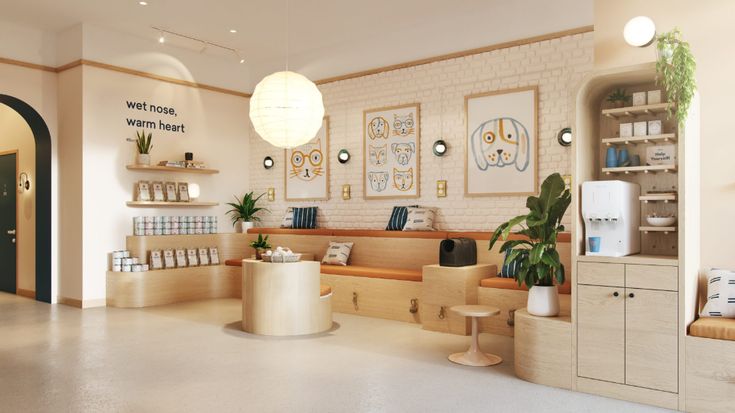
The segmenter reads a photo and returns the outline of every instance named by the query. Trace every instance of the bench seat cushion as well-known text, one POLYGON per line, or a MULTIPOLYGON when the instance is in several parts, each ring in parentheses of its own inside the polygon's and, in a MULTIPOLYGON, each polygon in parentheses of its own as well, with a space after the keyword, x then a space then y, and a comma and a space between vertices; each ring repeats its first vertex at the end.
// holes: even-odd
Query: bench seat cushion
POLYGON ((698 337, 715 339, 735 341, 735 319, 712 317, 702 317, 693 322, 690 326, 690 335, 698 337))
POLYGON ((321 273, 326 274, 352 276, 374 278, 390 279, 397 280, 422 282, 422 274, 421 270, 372 267, 351 265, 345 266, 321 264, 321 273))
POLYGON ((331 286, 322 284, 321 286, 320 284, 320 297, 323 297, 328 295, 331 294, 332 290, 331 291, 331 286))
MULTIPOLYGON (((492 277, 490 278, 483 279, 479 282, 481 287, 490 288, 504 289, 511 290, 523 290, 527 291, 528 289, 525 285, 519 286, 515 279, 509 278, 492 277)), ((571 294, 571 283, 567 279, 565 283, 558 288, 560 294, 571 294)))

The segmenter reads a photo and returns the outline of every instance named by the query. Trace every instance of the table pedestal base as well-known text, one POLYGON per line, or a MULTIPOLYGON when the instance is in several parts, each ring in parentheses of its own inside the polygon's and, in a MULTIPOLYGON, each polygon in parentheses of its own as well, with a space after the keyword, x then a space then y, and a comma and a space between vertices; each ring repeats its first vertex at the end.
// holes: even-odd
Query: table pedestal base
POLYGON ((448 359, 453 362, 461 365, 481 367, 496 365, 502 363, 502 358, 494 354, 468 351, 461 353, 455 353, 449 356, 448 359))

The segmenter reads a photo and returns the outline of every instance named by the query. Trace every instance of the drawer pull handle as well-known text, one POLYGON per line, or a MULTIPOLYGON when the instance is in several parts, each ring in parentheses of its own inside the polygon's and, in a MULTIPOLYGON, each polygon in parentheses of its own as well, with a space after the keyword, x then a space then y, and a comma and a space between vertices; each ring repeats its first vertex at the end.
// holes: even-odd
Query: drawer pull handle
POLYGON ((445 307, 443 306, 441 306, 440 309, 438 316, 438 318, 442 320, 446 318, 445 307))
POLYGON ((635 297, 634 293, 629 293, 629 298, 634 298, 635 297))
POLYGON ((357 311, 359 310, 358 301, 358 293, 353 291, 353 295, 352 300, 354 307, 355 311, 357 311))
POLYGON ((418 299, 414 298, 410 300, 410 304, 411 304, 409 311, 412 314, 416 314, 418 311, 418 299))
POLYGON ((614 297, 618 297, 619 296, 619 292, 615 291, 613 294, 614 297))

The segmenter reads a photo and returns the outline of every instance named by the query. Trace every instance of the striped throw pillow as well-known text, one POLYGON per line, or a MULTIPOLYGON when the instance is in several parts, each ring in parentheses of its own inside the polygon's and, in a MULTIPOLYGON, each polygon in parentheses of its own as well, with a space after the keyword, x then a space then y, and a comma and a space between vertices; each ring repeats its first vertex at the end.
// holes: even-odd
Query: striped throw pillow
POLYGON ((330 242, 327 250, 321 262, 325 264, 346 266, 348 262, 351 251, 354 244, 353 242, 330 242))
POLYGON ((305 207, 301 208, 293 208, 293 221, 292 228, 297 229, 315 229, 317 225, 317 207, 305 207))
POLYGON ((735 318, 735 272, 730 270, 718 269, 709 269, 707 276, 708 280, 707 285, 707 302, 700 314, 701 317, 712 317, 735 318))
POLYGON ((293 224, 293 220, 294 214, 293 209, 292 207, 288 207, 285 215, 280 225, 281 228, 292 228, 293 224))
MULTIPOLYGON (((399 231, 403 230, 407 220, 408 212, 408 207, 402 206, 394 206, 392 213, 387 226, 385 230, 392 231, 399 231)), ((417 208, 419 205, 412 205, 411 207, 417 208)))
POLYGON ((514 278, 518 271, 519 267, 518 261, 514 261, 509 263, 507 262, 508 252, 506 252, 505 257, 501 271, 498 275, 501 278, 514 278))
POLYGON ((417 208, 409 207, 408 210, 407 221, 402 231, 434 231, 435 210, 431 208, 417 208))

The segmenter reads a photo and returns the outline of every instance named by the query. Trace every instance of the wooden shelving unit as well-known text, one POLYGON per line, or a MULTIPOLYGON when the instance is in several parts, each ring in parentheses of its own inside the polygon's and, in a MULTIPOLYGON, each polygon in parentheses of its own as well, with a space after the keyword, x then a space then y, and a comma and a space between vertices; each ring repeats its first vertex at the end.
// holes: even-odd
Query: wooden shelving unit
POLYGON ((613 138, 607 138, 601 140, 607 146, 618 144, 645 144, 661 142, 670 143, 676 142, 676 134, 672 133, 655 135, 637 136, 627 137, 613 138))
POLYGON ((623 117, 635 117, 643 115, 649 115, 664 112, 675 106, 671 103, 666 102, 666 103, 651 104, 645 105, 624 107, 620 108, 604 109, 602 111, 602 115, 608 117, 617 119, 623 117))
POLYGON ((654 202, 662 202, 667 203, 672 202, 676 202, 677 198, 677 194, 653 194, 649 195, 645 195, 639 196, 639 200, 645 203, 654 202))
POLYGON ((193 168, 170 167, 166 166, 152 165, 126 165, 127 169, 132 171, 147 172, 174 172, 178 173, 201 174, 218 174, 219 170, 215 169, 193 168))
POLYGON ((212 207, 220 205, 216 202, 172 202, 143 201, 130 201, 126 202, 127 207, 148 208, 154 208, 177 207, 181 207, 185 208, 190 207, 212 207))
POLYGON ((677 168, 677 165, 672 164, 670 165, 656 165, 634 166, 625 167, 605 168, 602 169, 602 172, 608 175, 613 174, 622 173, 626 174, 635 173, 652 173, 663 172, 667 173, 672 172, 676 172, 677 168))
POLYGON ((654 232, 660 232, 666 234, 674 232, 676 232, 676 227, 672 226, 668 227, 643 226, 642 226, 640 226, 639 229, 640 231, 645 233, 654 232))

